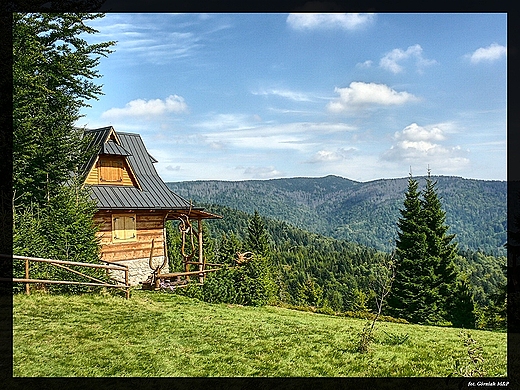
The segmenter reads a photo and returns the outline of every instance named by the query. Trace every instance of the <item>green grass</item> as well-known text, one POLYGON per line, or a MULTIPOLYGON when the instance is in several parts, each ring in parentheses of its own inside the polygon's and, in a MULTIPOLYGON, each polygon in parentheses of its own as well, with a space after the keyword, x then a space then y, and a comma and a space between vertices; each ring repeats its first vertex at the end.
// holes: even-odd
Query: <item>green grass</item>
MULTIPOLYGON (((76 296, 65 296, 42 294, 14 296, 13 342, 14 377, 68 377, 72 376, 105 377, 155 377, 258 376, 265 377, 280 376, 419 377, 445 377, 454 371, 457 358, 463 364, 472 364, 466 361, 468 352, 459 334, 460 329, 389 323, 378 323, 374 341, 368 354, 356 353, 356 345, 366 320, 338 317, 273 307, 245 307, 222 304, 209 304, 177 295, 136 290, 128 301, 118 296, 95 294, 76 296)), ((506 333, 473 330, 469 333, 482 349, 483 364, 480 368, 488 376, 497 377, 506 376, 506 333)))

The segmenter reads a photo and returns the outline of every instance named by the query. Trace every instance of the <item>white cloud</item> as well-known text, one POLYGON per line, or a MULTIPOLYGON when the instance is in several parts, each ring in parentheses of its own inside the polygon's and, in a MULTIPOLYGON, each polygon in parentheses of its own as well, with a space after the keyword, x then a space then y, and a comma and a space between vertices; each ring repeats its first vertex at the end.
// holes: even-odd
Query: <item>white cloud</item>
POLYGON ((336 150, 320 150, 309 160, 306 162, 313 163, 320 163, 325 162, 325 163, 342 161, 343 160, 352 159, 357 152, 357 148, 339 148, 336 150))
POLYGON ((404 62, 410 59, 415 59, 416 66, 419 68, 419 71, 425 66, 431 65, 436 63, 436 61, 427 59, 423 57, 423 50, 420 45, 416 44, 417 45, 409 46, 406 50, 398 49, 400 48, 394 49, 386 54, 382 57, 379 64, 381 68, 388 70, 395 74, 402 72, 404 69, 400 63, 404 62))
POLYGON ((375 15, 371 13, 290 13, 286 21, 291 28, 298 30, 327 29, 338 28, 348 30, 353 30, 361 28, 373 22, 375 15))
POLYGON ((102 113, 102 118, 122 118, 130 116, 133 117, 145 117, 162 115, 168 113, 182 113, 187 111, 188 107, 183 98, 177 95, 171 95, 164 100, 158 99, 147 100, 141 99, 133 100, 126 104, 124 108, 112 108, 102 113))
POLYGON ((469 164, 469 160, 467 157, 468 150, 464 150, 459 146, 449 147, 441 143, 447 139, 446 134, 451 129, 453 125, 449 123, 430 126, 420 126, 413 122, 412 124, 397 132, 394 135, 395 144, 380 157, 384 160, 402 163, 414 163, 420 165, 429 164, 438 171, 450 172, 454 172, 469 164))
POLYGON ((507 47, 494 43, 489 46, 484 48, 480 48, 475 51, 469 55, 471 62, 475 64, 484 61, 492 62, 506 56, 507 54, 507 47))
POLYGON ((441 128, 436 126, 430 127, 423 127, 419 126, 415 123, 412 124, 403 129, 402 132, 395 132, 395 139, 402 139, 408 141, 416 142, 429 141, 440 141, 446 139, 441 128))
POLYGON ((271 125, 260 125, 249 117, 236 115, 217 115, 213 120, 209 120, 199 125, 195 125, 196 128, 205 128, 206 132, 201 135, 207 145, 218 145, 222 148, 249 148, 253 150, 264 149, 278 150, 278 149, 307 151, 309 146, 321 142, 321 138, 326 134, 339 133, 352 131, 356 128, 345 123, 311 122, 300 122, 271 125), (223 121, 223 117, 228 119, 223 121))
POLYGON ((373 62, 374 61, 368 60, 361 63, 356 64, 356 67, 361 68, 370 68, 372 66, 373 62))
MULTIPOLYGON (((283 173, 272 166, 264 167, 258 167, 246 167, 243 173, 248 177, 259 179, 265 179, 277 177, 282 175, 283 173)), ((242 167, 237 168, 242 170, 242 167)))
POLYGON ((230 26, 220 24, 219 18, 208 18, 201 14, 197 21, 182 14, 124 14, 108 13, 105 18, 90 24, 100 32, 95 37, 99 39, 117 41, 115 52, 111 57, 112 61, 122 61, 125 65, 146 63, 159 64, 167 64, 176 60, 194 57, 200 55, 208 40, 220 31, 230 26))
POLYGON ((280 89, 272 89, 268 90, 264 90, 252 92, 253 95, 267 96, 272 95, 279 96, 291 100, 299 102, 310 102, 311 98, 305 93, 288 90, 280 89))
POLYGON ((379 105, 381 106, 400 105, 418 100, 416 96, 407 92, 398 92, 383 84, 356 82, 352 82, 349 87, 343 88, 335 88, 335 92, 339 93, 339 98, 328 103, 327 107, 330 112, 337 113, 357 110, 369 106, 379 105))

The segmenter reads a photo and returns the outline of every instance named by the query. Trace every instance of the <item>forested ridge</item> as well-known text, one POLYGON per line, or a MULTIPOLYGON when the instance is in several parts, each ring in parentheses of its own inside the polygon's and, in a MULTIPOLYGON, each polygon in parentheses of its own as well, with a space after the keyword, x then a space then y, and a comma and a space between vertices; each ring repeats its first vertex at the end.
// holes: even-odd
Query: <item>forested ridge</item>
MULTIPOLYGON (((377 180, 368 182, 358 182, 332 175, 320 178, 298 178, 242 181, 191 181, 166 183, 170 189, 197 204, 218 204, 252 214, 256 209, 263 216, 286 222, 304 230, 339 239, 344 239, 388 252, 393 249, 397 233, 396 223, 407 186, 407 178, 377 180)), ((451 233, 456 234, 459 250, 478 251, 495 255, 505 255, 507 215, 506 206, 506 182, 478 180, 447 176, 431 176, 437 183, 438 193, 446 213, 446 221, 451 233)), ((420 187, 424 187, 425 177, 417 177, 420 187)))

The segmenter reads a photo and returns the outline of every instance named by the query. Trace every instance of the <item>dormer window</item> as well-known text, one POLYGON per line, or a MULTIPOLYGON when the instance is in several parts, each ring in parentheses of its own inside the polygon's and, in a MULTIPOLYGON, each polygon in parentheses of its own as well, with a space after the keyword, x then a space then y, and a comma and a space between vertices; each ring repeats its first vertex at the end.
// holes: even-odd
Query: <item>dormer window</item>
POLYGON ((104 154, 100 154, 97 161, 91 170, 85 182, 86 184, 95 185, 110 185, 139 187, 132 171, 124 156, 104 154))
POLYGON ((116 159, 113 157, 109 158, 100 158, 98 162, 99 176, 99 182, 102 184, 118 184, 122 183, 123 179, 124 163, 121 159, 116 159))

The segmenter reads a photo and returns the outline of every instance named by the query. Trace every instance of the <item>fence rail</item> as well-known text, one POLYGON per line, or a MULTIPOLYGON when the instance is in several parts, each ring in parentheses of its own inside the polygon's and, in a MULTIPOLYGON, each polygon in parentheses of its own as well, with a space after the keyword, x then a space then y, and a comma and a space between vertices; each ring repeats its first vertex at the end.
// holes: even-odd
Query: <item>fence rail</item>
POLYGON ((128 266, 116 264, 110 262, 110 265, 95 264, 42 258, 25 256, 0 254, 0 257, 4 257, 11 258, 15 260, 25 260, 25 278, 0 278, 0 281, 10 281, 14 282, 25 283, 25 291, 28 296, 30 294, 29 285, 31 283, 56 284, 68 284, 92 286, 98 286, 124 289, 126 299, 129 298, 130 291, 128 266), (66 270, 70 272, 84 277, 92 281, 90 282, 67 281, 59 280, 32 279, 29 275, 30 267, 30 261, 47 263, 66 270), (114 284, 106 282, 68 267, 66 266, 77 266, 110 270, 119 270, 124 272, 125 278, 125 283, 114 284))

